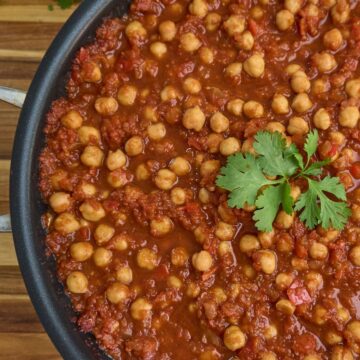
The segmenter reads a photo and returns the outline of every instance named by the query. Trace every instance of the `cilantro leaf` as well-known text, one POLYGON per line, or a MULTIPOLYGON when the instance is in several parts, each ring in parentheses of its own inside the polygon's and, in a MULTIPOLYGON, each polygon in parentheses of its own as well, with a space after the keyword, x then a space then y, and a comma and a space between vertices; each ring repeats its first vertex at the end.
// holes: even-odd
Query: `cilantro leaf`
POLYGON ((281 202, 283 210, 289 215, 293 213, 293 206, 294 202, 292 196, 290 195, 291 189, 289 183, 286 182, 281 185, 282 192, 281 196, 282 200, 281 202))
POLYGON ((287 147, 285 140, 279 132, 272 133, 267 131, 257 132, 255 137, 254 148, 256 152, 260 155, 259 159, 260 165, 264 172, 266 174, 270 176, 277 176, 288 177, 294 174, 297 170, 299 166, 297 158, 294 155, 299 153, 295 145, 287 147))
POLYGON ((257 160, 252 154, 246 153, 245 156, 239 152, 237 154, 230 156, 225 167, 221 168, 220 173, 216 181, 217 186, 221 187, 227 190, 231 191, 228 202, 230 207, 242 208, 245 204, 254 205, 259 190, 262 186, 276 184, 277 181, 268 180, 264 175, 257 160))
POLYGON ((265 189, 259 196, 256 201, 255 204, 258 209, 254 213, 253 218, 256 222, 255 225, 259 231, 268 232, 272 231, 272 225, 277 214, 280 205, 282 201, 282 194, 283 190, 281 185, 276 186, 270 186, 265 189))
POLYGON ((322 168, 330 163, 331 161, 330 159, 326 159, 322 161, 318 161, 313 163, 304 170, 301 173, 302 176, 319 176, 322 172, 322 168))
POLYGON ((320 223, 325 229, 331 227, 338 229, 343 229, 351 213, 345 201, 346 199, 346 193, 344 188, 337 177, 326 176, 323 180, 317 181, 307 178, 309 189, 301 195, 295 207, 295 210, 299 211, 303 210, 300 215, 300 219, 305 222, 306 226, 311 229, 320 223), (331 194, 339 200, 345 200, 343 201, 334 201, 327 196, 327 193, 331 194))
POLYGON ((307 162, 308 164, 311 158, 315 153, 318 145, 318 131, 315 129, 307 135, 306 141, 304 145, 304 149, 307 155, 307 162))

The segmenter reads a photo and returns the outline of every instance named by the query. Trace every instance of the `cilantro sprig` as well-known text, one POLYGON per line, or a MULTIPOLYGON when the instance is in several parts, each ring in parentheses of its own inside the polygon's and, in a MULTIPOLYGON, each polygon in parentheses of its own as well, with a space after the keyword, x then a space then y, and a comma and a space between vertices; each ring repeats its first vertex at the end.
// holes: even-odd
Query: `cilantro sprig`
POLYGON ((304 147, 306 159, 302 156, 295 144, 287 145, 285 140, 279 132, 272 133, 267 131, 257 132, 253 146, 257 155, 238 153, 228 157, 226 166, 222 167, 216 181, 217 186, 229 191, 228 205, 233 208, 243 208, 250 205, 256 207, 253 217, 256 226, 259 231, 271 231, 272 226, 280 207, 288 214, 298 211, 301 219, 310 230, 318 225, 327 228, 343 229, 350 215, 350 210, 347 205, 345 189, 337 177, 322 176, 324 166, 329 164, 330 160, 312 161, 318 147, 318 132, 314 130, 308 134, 304 147), (290 182, 300 177, 307 181, 308 189, 300 195, 295 205, 291 194, 290 182))

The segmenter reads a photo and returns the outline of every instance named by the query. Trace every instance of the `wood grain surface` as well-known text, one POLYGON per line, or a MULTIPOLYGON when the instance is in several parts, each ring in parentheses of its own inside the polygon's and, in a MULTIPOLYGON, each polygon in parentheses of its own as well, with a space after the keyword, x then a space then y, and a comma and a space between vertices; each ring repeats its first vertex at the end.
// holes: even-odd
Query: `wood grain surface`
MULTIPOLYGON (((53 11, 49 11, 48 6, 54 0, 0 0, 0 85, 21 89, 26 91, 44 53, 63 23, 70 15, 74 9, 62 10, 55 5, 53 11)), ((18 265, 11 234, 0 234, 0 360, 54 360, 62 359, 48 337, 39 321, 27 294, 18 265)), ((19 114, 19 109, 0 101, 0 214, 9 213, 9 173, 12 144, 19 114)))

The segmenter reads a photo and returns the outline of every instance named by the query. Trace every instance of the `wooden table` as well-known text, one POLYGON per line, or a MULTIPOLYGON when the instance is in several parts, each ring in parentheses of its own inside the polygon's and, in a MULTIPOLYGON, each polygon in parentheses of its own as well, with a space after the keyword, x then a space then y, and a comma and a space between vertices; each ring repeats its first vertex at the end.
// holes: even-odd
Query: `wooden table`
MULTIPOLYGON (((0 85, 27 90, 43 54, 63 23, 74 9, 61 10, 55 6, 53 11, 49 11, 48 6, 53 0, 0 0, 0 85)), ((27 294, 17 262, 11 234, 0 234, 0 359, 13 360, 45 360, 62 359, 52 344, 39 321, 27 294)), ((12 143, 19 114, 19 109, 0 101, 0 214, 9 213, 9 204, 8 183, 12 143)))

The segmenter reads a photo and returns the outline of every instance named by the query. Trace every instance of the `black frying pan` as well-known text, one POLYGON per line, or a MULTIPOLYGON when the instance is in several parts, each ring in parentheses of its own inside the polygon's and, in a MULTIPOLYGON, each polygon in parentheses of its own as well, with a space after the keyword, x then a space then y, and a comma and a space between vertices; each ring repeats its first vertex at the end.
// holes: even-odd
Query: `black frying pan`
POLYGON ((38 160, 44 137, 42 133, 45 116, 53 100, 65 94, 65 87, 72 60, 76 52, 81 46, 90 42, 96 29, 101 24, 103 17, 124 15, 127 11, 130 0, 84 0, 64 26, 54 40, 41 63, 28 91, 21 113, 16 132, 12 156, 10 182, 11 221, 17 256, 29 295, 44 327, 60 353, 66 360, 109 359, 97 346, 92 336, 80 333, 74 322, 75 314, 72 310, 70 303, 55 275, 55 262, 45 256, 44 232, 41 226, 40 218, 47 208, 42 203, 38 188, 38 160))

